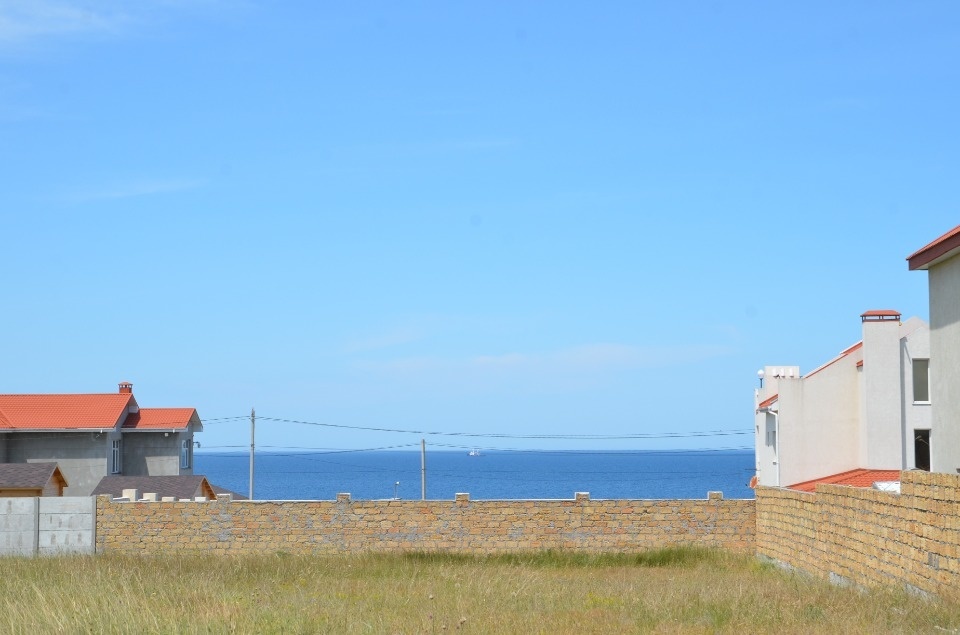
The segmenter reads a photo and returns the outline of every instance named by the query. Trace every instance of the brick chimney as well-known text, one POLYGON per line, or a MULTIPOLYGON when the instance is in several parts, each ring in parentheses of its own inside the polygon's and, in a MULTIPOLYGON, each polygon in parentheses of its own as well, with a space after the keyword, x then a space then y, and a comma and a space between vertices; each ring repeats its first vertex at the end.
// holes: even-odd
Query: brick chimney
POLYGON ((128 382, 119 382, 119 394, 132 394, 132 383, 128 382))

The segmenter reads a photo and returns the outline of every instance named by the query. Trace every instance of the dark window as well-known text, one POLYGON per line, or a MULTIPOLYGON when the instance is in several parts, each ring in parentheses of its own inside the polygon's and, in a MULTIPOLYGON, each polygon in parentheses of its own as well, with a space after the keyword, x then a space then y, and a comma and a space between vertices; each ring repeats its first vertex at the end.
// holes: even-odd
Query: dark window
POLYGON ((914 359, 912 364, 913 374, 913 402, 930 402, 929 381, 929 359, 914 359))
POLYGON ((191 467, 192 449, 193 444, 191 439, 186 439, 181 442, 180 467, 185 469, 191 467))
POLYGON ((914 447, 915 459, 914 464, 917 469, 928 471, 930 470, 930 430, 915 430, 914 443, 914 447))
POLYGON ((111 473, 116 474, 122 473, 122 447, 120 438, 112 441, 111 452, 111 473))

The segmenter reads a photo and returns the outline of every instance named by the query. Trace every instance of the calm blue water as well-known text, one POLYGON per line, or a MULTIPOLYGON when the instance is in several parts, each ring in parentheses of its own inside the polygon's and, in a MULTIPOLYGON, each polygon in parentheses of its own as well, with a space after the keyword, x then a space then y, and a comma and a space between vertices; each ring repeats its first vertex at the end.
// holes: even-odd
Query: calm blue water
MULTIPOLYGON (((650 499, 705 498, 708 491, 721 490, 726 498, 753 498, 753 491, 747 485, 754 472, 754 451, 585 451, 531 452, 509 451, 484 451, 481 456, 471 456, 465 451, 428 451, 426 458, 426 499, 452 500, 457 492, 469 493, 472 499, 571 499, 577 491, 589 492, 592 499, 650 499)), ((421 495, 421 460, 420 451, 367 451, 331 453, 256 453, 254 498, 259 499, 335 499, 338 492, 349 492, 354 499, 364 500, 390 498, 419 499, 421 495)), ((194 473, 205 475, 211 483, 246 495, 249 487, 248 455, 243 453, 196 453, 194 473)))

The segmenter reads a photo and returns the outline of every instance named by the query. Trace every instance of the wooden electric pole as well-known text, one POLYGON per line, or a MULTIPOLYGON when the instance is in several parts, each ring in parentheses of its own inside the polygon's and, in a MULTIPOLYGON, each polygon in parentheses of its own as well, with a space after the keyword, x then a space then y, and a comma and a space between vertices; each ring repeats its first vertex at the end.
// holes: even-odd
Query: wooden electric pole
POLYGON ((255 445, 255 409, 251 408, 250 422, 251 426, 250 435, 251 433, 250 444, 249 469, 249 492, 248 496, 250 500, 254 500, 254 467, 255 445))
POLYGON ((425 443, 425 439, 421 439, 421 500, 426 500, 426 476, 425 443))

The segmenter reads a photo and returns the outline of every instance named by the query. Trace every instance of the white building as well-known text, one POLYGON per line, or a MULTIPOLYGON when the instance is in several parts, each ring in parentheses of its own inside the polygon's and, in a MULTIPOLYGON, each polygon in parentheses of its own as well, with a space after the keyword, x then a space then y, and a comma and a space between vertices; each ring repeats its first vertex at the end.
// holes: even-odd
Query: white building
MULTIPOLYGON (((930 349, 930 329, 916 316, 902 323, 898 311, 876 310, 861 314, 863 339, 820 367, 802 376, 798 366, 767 366, 760 372, 762 387, 755 391, 755 437, 757 484, 767 486, 791 486, 855 471, 881 471, 931 468, 930 439, 932 425, 929 375, 930 349)), ((958 257, 956 274, 960 277, 960 261, 958 257)))
POLYGON ((909 270, 928 270, 931 355, 930 359, 931 397, 933 404, 933 427, 935 435, 931 440, 931 469, 936 472, 953 473, 960 472, 960 225, 907 257, 909 270))

